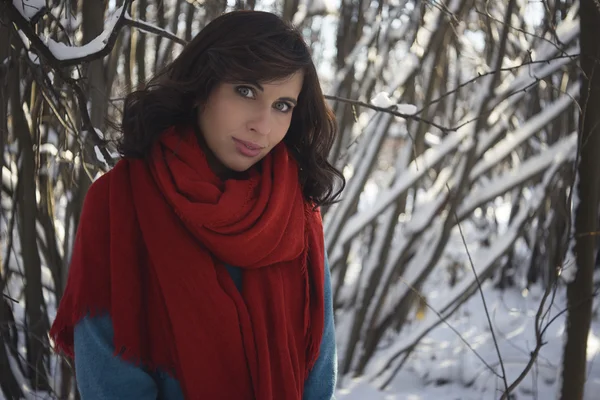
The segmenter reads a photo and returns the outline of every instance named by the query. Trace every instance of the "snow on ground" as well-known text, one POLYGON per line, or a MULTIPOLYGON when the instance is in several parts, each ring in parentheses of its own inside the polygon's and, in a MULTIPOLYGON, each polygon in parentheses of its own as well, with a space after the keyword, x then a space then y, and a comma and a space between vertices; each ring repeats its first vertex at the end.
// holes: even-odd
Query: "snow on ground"
MULTIPOLYGON (((379 391, 372 382, 368 382, 364 379, 346 380, 336 394, 337 400, 476 400, 499 399, 503 385, 502 380, 494 376, 448 326, 440 325, 427 336, 416 349, 385 391, 379 391)), ((489 281, 484 286, 484 293, 510 384, 522 371, 529 359, 529 354, 535 347, 533 323, 542 294, 540 287, 533 287, 530 292, 522 292, 516 289, 508 289, 503 292, 496 290, 489 281)), ((544 339, 548 342, 541 350, 538 361, 514 393, 517 400, 540 399, 555 399, 558 386, 565 322, 562 315, 551 324, 544 339)), ((448 321, 481 356, 486 362, 500 373, 497 354, 491 336, 480 295, 476 294, 463 305, 448 321)), ((600 388, 600 320, 595 316, 588 342, 588 374, 585 400, 597 399, 600 388)), ((566 302, 563 291, 558 291, 551 314, 551 319, 563 309, 566 302)), ((423 293, 430 293, 428 299, 434 308, 436 302, 435 281, 423 293)), ((386 348, 381 348, 379 357, 386 355, 386 348)))

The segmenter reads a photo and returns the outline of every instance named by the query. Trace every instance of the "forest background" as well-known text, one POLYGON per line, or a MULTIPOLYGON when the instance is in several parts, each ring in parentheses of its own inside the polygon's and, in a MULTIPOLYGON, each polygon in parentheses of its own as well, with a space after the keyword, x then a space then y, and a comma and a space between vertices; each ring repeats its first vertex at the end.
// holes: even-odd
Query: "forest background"
POLYGON ((70 362, 53 354, 47 334, 64 289, 74 237, 84 196, 92 181, 118 161, 111 122, 120 120, 124 95, 145 82, 178 54, 184 44, 220 13, 237 8, 274 11, 300 28, 312 50, 324 91, 336 115, 340 134, 329 157, 344 173, 349 182, 339 204, 323 209, 326 243, 331 266, 338 346, 340 399, 593 399, 600 389, 600 321, 599 201, 600 193, 600 78, 596 69, 600 51, 600 3, 596 0, 427 0, 133 0, 0 0, 0 196, 0 398, 78 398, 70 362))

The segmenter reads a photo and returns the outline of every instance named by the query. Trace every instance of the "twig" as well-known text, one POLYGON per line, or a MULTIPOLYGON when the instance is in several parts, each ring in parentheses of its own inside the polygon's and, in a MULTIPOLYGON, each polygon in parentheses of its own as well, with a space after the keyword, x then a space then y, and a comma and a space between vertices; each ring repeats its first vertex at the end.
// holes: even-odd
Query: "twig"
MULTIPOLYGON (((439 129, 445 133, 457 131, 467 125, 477 121, 493 112, 494 108, 487 110, 483 110, 478 116, 468 120, 453 127, 446 127, 429 120, 420 117, 414 114, 406 114, 395 111, 393 107, 387 108, 380 107, 357 100, 349 99, 331 95, 324 95, 325 98, 364 107, 378 111, 387 113, 406 119, 410 119, 423 122, 439 129)), ((507 98, 522 92, 526 92, 531 88, 539 84, 540 80, 539 79, 524 87, 510 93, 505 97, 507 98)), ((420 109, 416 114, 422 111, 424 109, 420 109)), ((493 71, 488 74, 494 73, 496 71, 493 71)))
MULTIPOLYGON (((487 110, 481 110, 481 112, 478 116, 464 122, 451 129, 455 131, 469 124, 477 121, 483 117, 486 117, 494 111, 495 107, 487 110)), ((540 80, 535 80, 537 81, 532 82, 525 87, 514 91, 505 97, 508 98, 521 92, 527 92, 527 90, 539 84, 540 80)))
MULTIPOLYGON (((50 354, 52 350, 46 337, 34 334, 32 330, 28 328, 26 324, 9 323, 11 324, 4 323, 3 325, 7 326, 11 325, 18 331, 24 332, 30 340, 33 339, 40 343, 44 346, 45 353, 50 354)), ((18 364, 21 368, 21 373, 25 373, 23 365, 32 369, 36 369, 36 365, 32 364, 18 349, 11 345, 7 342, 7 346, 13 357, 17 358, 18 364)), ((49 384, 49 379, 47 378, 48 387, 44 389, 56 399, 61 398, 53 389, 49 384)), ((34 391, 31 393, 34 397, 44 399, 48 397, 39 395, 34 391)), ((45 374, 47 371, 41 371, 45 374)))
POLYGON ((438 318, 455 333, 458 337, 476 356, 493 374, 500 378, 501 377, 483 358, 467 341, 446 319, 452 315, 452 313, 445 317, 428 303, 426 299, 421 295, 422 294, 400 276, 399 279, 414 293, 415 293, 426 306, 435 313, 438 318))
MULTIPOLYGON (((557 315, 553 317, 539 333, 537 336, 537 344, 526 367, 516 380, 510 385, 509 389, 514 390, 526 376, 534 364, 540 350, 542 346, 546 344, 542 339, 546 331, 552 323, 565 313, 570 310, 578 307, 582 304, 590 300, 591 299, 583 299, 579 303, 561 310, 557 315)), ((501 400, 509 400, 505 393, 501 398, 501 400)), ((592 294, 592 298, 599 294, 597 290, 592 294)), ((540 314, 538 309, 538 315, 536 315, 536 320, 540 314)), ((547 291, 548 294, 550 291, 547 291)))
POLYGON ((350 104, 364 107, 369 108, 374 110, 391 114, 395 116, 400 117, 406 119, 410 119, 423 122, 435 127, 439 129, 444 132, 448 132, 453 130, 453 129, 440 125, 434 122, 420 117, 416 115, 412 114, 401 113, 394 110, 394 106, 387 108, 377 106, 357 100, 348 99, 332 95, 325 95, 324 97, 327 99, 338 101, 350 104))
POLYGON ((486 4, 486 12, 481 11, 475 6, 475 12, 492 20, 507 27, 524 34, 541 40, 546 42, 555 47, 559 51, 564 53, 564 50, 560 48, 558 44, 559 44, 562 45, 564 44, 560 41, 558 37, 555 37, 558 43, 553 42, 546 38, 533 33, 527 31, 523 29, 515 27, 506 21, 499 20, 499 19, 491 15, 489 11, 487 11, 488 6, 486 4))
POLYGON ((575 234, 574 237, 577 238, 588 236, 596 236, 600 235, 600 231, 595 231, 593 232, 584 232, 575 234))
MULTIPOLYGON (((461 83, 455 88, 444 93, 437 98, 428 103, 427 107, 428 107, 439 102, 450 95, 455 93, 462 88, 470 84, 475 82, 481 78, 494 74, 497 71, 489 71, 484 73, 480 73, 476 76, 466 81, 461 83)), ((500 72, 508 72, 516 70, 528 65, 543 63, 547 64, 551 61, 560 59, 567 58, 573 59, 579 57, 579 54, 574 54, 570 55, 566 55, 558 56, 553 58, 542 60, 524 62, 518 65, 499 69, 500 72)), ((424 107, 420 109, 414 114, 420 114, 426 108, 424 107)))
MULTIPOLYGON (((551 324, 560 316, 570 308, 567 308, 561 311, 547 322, 543 329, 541 325, 552 307, 556 295, 559 269, 558 268, 552 284, 548 286, 543 296, 536 314, 535 323, 535 329, 536 345, 534 349, 531 353, 529 361, 521 373, 509 387, 507 391, 502 395, 501 400, 507 400, 510 392, 515 389, 526 376, 534 365, 539 355, 541 348, 545 345, 544 338, 545 333, 551 324), (550 294, 553 294, 550 303, 544 312, 545 304, 550 294)), ((567 202, 567 204, 571 204, 575 178, 571 183, 571 188, 567 202)), ((570 230, 572 219, 572 213, 569 213, 567 220, 568 233, 570 230)), ((576 156, 576 161, 579 157, 580 149, 578 148, 576 156)), ((574 164, 577 165, 577 160, 574 164)), ((585 106, 583 111, 585 113, 585 106)), ((569 241, 568 237, 566 240, 569 241)), ((578 104, 579 109, 581 109, 578 104)))
POLYGON ((17 304, 19 304, 19 301, 13 298, 6 294, 2 293, 3 297, 4 297, 9 300, 17 304))
POLYGON ((187 45, 187 41, 164 29, 159 28, 153 25, 143 21, 138 20, 134 20, 127 12, 124 17, 125 19, 125 24, 131 27, 134 27, 140 30, 160 36, 173 41, 183 46, 187 45))
MULTIPOLYGON (((535 329, 536 333, 536 346, 530 354, 530 358, 526 366, 518 377, 513 382, 508 388, 506 392, 502 394, 501 400, 506 400, 509 398, 510 392, 514 390, 527 375, 535 363, 537 359, 540 350, 545 343, 543 340, 543 333, 555 319, 556 317, 549 322, 544 330, 540 331, 539 326, 539 322, 542 315, 542 310, 544 309, 544 305, 547 298, 550 293, 550 285, 545 292, 537 312, 536 315, 535 329)), ((561 316, 561 313, 557 314, 561 316)))
MULTIPOLYGON (((495 347, 498 357, 502 373, 501 379, 502 378, 508 393, 510 393, 510 389, 508 385, 506 372, 496 336, 493 327, 489 313, 487 305, 481 284, 481 282, 478 275, 471 256, 457 213, 454 211, 454 216, 456 220, 456 224, 459 230, 460 235, 466 252, 469 260, 470 265, 476 281, 478 290, 481 296, 484 309, 490 330, 495 347)), ((447 186, 448 190, 451 189, 447 186)))

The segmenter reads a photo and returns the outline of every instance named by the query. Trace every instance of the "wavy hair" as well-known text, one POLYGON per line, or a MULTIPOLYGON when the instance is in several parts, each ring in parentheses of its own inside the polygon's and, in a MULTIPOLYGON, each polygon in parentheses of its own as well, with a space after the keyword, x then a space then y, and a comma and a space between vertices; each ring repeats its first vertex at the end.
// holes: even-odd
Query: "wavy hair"
POLYGON ((274 14, 257 11, 235 11, 224 14, 210 22, 183 50, 177 58, 167 65, 142 88, 126 96, 120 129, 122 134, 119 144, 119 152, 123 157, 136 158, 145 158, 158 137, 169 127, 196 124, 196 105, 205 103, 212 91, 219 83, 239 81, 266 83, 287 77, 298 71, 303 71, 304 79, 297 105, 293 112, 290 126, 283 140, 300 166, 299 177, 305 199, 314 202, 316 206, 333 204, 345 186, 345 178, 327 159, 337 133, 337 127, 334 115, 325 101, 310 51, 301 34, 297 29, 274 14))

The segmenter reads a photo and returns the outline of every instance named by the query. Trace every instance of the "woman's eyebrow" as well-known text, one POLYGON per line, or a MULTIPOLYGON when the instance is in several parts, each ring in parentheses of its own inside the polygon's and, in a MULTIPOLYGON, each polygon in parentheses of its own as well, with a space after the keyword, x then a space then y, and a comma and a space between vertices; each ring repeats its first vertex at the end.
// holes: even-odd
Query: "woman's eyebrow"
MULTIPOLYGON (((290 97, 282 97, 278 100, 283 100, 288 101, 294 104, 295 107, 297 104, 297 99, 290 97)), ((247 83, 249 83, 255 86, 262 92, 264 92, 264 87, 259 83, 255 81, 251 81, 247 83)))

